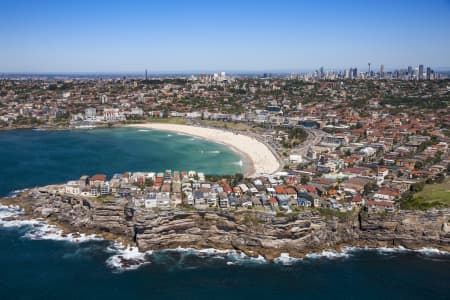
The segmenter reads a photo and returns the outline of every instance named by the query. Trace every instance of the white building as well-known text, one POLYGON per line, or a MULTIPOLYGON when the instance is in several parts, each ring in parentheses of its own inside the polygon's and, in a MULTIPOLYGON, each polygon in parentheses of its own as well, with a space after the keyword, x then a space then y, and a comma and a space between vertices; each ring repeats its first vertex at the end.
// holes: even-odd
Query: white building
POLYGON ((79 195, 81 191, 80 188, 79 182, 77 181, 69 181, 65 186, 65 193, 75 195, 79 195))
POLYGON ((103 117, 104 121, 120 121, 125 120, 125 116, 120 112, 118 108, 105 108, 103 112, 103 117))
POLYGON ((292 163, 302 163, 303 160, 301 155, 300 155, 293 154, 289 156, 289 162, 292 163))
POLYGON ((86 108, 85 111, 85 120, 92 121, 96 121, 96 108, 86 108))

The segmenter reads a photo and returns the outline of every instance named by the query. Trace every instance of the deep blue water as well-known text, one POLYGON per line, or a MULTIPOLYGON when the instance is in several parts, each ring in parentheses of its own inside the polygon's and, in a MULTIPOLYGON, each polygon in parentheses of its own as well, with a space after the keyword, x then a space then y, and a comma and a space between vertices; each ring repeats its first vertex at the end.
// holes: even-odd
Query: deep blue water
MULTIPOLYGON (((110 251, 111 243, 104 241, 90 241, 79 243, 50 240, 34 240, 29 233, 40 232, 34 226, 7 227, 9 222, 0 221, 0 299, 245 299, 450 299, 450 255, 429 255, 413 252, 394 253, 373 251, 351 251, 344 257, 326 258, 322 257, 310 258, 288 265, 268 263, 225 255, 200 256, 194 252, 155 252, 146 256, 148 263, 135 270, 120 272, 109 263, 116 253, 110 251)), ((128 129, 61 132, 40 132, 26 131, 0 132, 0 194, 23 187, 64 181, 85 173, 90 174, 100 172, 111 174, 117 171, 181 168, 228 172, 228 166, 233 173, 239 167, 232 164, 239 158, 221 146, 192 140, 188 137, 169 136, 165 133, 138 132, 128 129), (177 138, 179 145, 166 145, 167 138, 177 138), (203 155, 200 160, 193 153, 203 155)))
POLYGON ((350 252, 350 257, 330 259, 323 258, 307 259, 289 266, 269 263, 244 262, 228 266, 229 259, 220 259, 212 257, 200 257, 194 254, 173 252, 169 253, 155 253, 149 256, 150 263, 132 271, 118 272, 107 265, 106 261, 112 254, 106 251, 107 242, 87 242, 78 244, 45 240, 31 240, 21 237, 25 229, 0 229, 0 277, 1 299, 283 299, 449 299, 450 265, 450 258, 445 256, 427 256, 415 253, 400 253, 380 254, 375 251, 350 252))

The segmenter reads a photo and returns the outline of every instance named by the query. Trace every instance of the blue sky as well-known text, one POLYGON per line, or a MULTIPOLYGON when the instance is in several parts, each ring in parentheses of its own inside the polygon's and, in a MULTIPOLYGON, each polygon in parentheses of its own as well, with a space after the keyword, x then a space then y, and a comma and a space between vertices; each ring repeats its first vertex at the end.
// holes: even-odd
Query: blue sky
POLYGON ((389 69, 422 63, 434 67, 450 67, 450 0, 410 1, 399 0, 321 1, 288 1, 284 0, 268 1, 225 0, 221 1, 113 1, 84 0, 50 1, 0 0, 0 72, 141 72, 147 68, 153 72, 219 70, 254 71, 292 71, 318 68, 323 65, 327 69, 353 67, 366 68, 369 60, 376 69, 382 63, 389 69))

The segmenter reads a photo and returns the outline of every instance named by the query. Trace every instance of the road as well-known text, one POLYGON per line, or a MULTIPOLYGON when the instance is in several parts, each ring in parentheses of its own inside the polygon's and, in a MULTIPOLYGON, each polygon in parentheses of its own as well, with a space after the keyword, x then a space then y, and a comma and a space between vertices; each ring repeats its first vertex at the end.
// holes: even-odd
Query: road
POLYGON ((293 150, 293 153, 302 155, 302 157, 306 156, 307 152, 310 147, 319 144, 322 138, 322 137, 327 135, 327 133, 321 130, 317 129, 305 129, 305 130, 308 134, 308 136, 306 140, 300 145, 293 150))

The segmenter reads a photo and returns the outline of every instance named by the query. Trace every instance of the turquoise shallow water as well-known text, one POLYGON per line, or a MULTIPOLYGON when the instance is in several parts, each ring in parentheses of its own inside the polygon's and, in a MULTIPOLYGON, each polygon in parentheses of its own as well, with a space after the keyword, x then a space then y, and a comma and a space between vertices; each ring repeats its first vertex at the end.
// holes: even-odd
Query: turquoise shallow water
POLYGON ((241 158, 235 153, 224 146, 188 136, 165 132, 126 128, 116 128, 114 129, 78 130, 68 131, 40 131, 24 130, 6 131, 0 132, 0 195, 4 195, 12 190, 39 185, 51 184, 79 178, 83 174, 92 175, 98 173, 103 173, 108 175, 128 171, 163 171, 167 169, 190 170, 202 171, 208 174, 232 174, 243 171, 239 163, 241 158))
MULTIPOLYGON (((287 265, 270 263, 227 255, 200 255, 193 252, 156 252, 144 258, 148 263, 135 270, 121 272, 111 263, 118 252, 107 241, 89 241, 78 243, 49 239, 50 235, 42 235, 41 224, 13 226, 12 222, 0 221, 0 299, 182 299, 450 299, 450 256, 429 253, 366 251, 351 251, 344 255, 319 255, 287 265)), ((232 173, 240 171, 239 157, 222 146, 162 132, 147 132, 134 129, 103 129, 84 131, 35 131, 27 130, 0 132, 0 196, 24 187, 65 181, 83 174, 123 172, 129 170, 163 170, 167 168, 194 169, 208 173, 232 173)), ((0 207, 0 219, 9 212, 0 207)))

